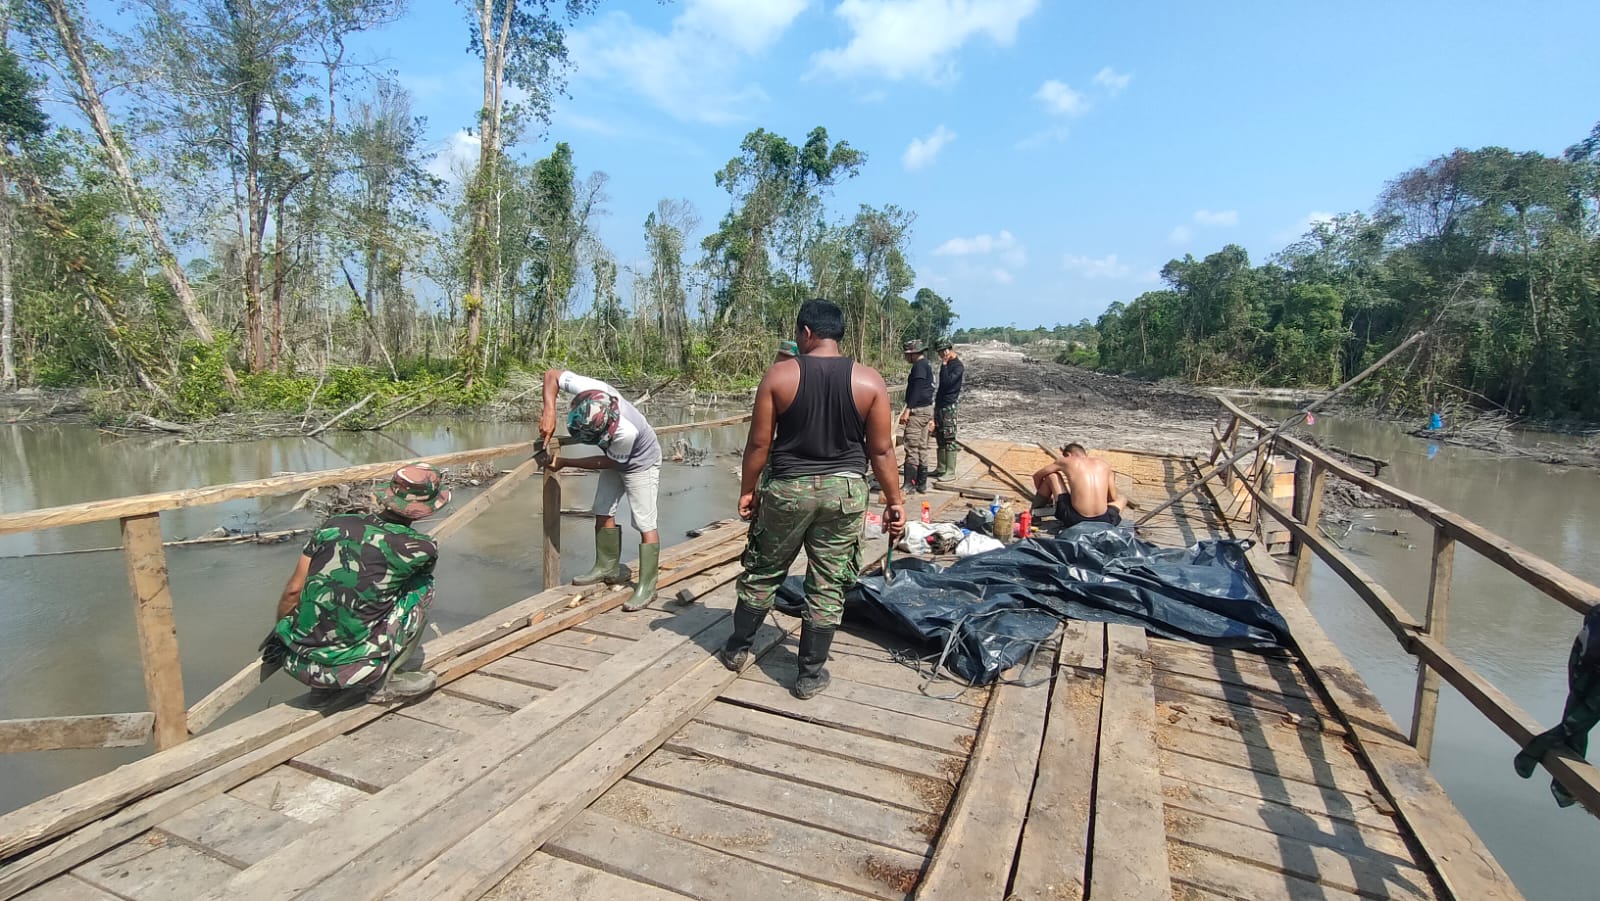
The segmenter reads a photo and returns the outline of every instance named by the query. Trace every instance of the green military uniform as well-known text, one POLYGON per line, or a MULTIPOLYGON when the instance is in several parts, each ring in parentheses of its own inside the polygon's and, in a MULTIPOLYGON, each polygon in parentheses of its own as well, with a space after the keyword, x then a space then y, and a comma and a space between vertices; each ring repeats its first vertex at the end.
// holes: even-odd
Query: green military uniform
POLYGON ((735 585, 739 604, 763 614, 772 608, 777 590, 802 547, 807 552, 808 564, 805 585, 806 619, 815 626, 832 630, 842 621, 844 592, 855 580, 860 568, 860 549, 868 491, 866 479, 856 476, 834 475, 764 480, 758 489, 758 504, 742 563, 744 570, 735 585))
MULTIPOLYGON (((1586 755, 1589 733, 1600 721, 1600 607, 1586 614, 1584 623, 1569 655, 1568 668, 1569 690, 1561 722, 1553 728, 1532 738, 1528 744, 1515 758, 1514 764, 1517 771, 1524 779, 1530 777, 1546 754, 1554 750, 1567 750, 1581 758, 1586 755)), ((1553 780, 1550 789, 1560 807, 1572 806, 1577 800, 1566 787, 1553 780)))
POLYGON ((274 632, 287 648, 282 667, 302 682, 314 688, 335 689, 370 686, 380 682, 391 666, 400 666, 420 638, 433 595, 433 573, 438 554, 437 544, 427 535, 407 525, 378 516, 349 514, 331 517, 310 538, 303 551, 311 560, 311 567, 296 609, 277 622, 274 632))

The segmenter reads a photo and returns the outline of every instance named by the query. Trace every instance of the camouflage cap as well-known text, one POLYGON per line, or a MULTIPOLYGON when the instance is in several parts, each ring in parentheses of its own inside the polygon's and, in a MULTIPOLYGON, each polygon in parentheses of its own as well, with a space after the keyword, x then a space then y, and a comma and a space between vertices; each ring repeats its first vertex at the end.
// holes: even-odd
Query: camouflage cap
POLYGON ((779 356, 793 357, 797 356, 799 352, 797 343, 792 340, 779 341, 778 350, 779 356))
POLYGON ((451 498, 451 492, 443 487, 443 473, 431 464, 418 462, 402 467, 394 473, 389 484, 374 490, 374 498, 386 509, 409 520, 422 519, 448 504, 451 498))
POLYGON ((607 448, 614 437, 619 419, 620 409, 616 398, 604 391, 594 389, 579 392, 573 399, 568 419, 568 432, 581 443, 607 448))
POLYGON ((925 349, 924 341, 918 339, 912 339, 904 342, 903 349, 903 353, 908 354, 923 353, 925 349))
POLYGON ((940 337, 934 344, 935 351, 940 352, 947 350, 953 349, 953 345, 950 339, 945 337, 940 337))

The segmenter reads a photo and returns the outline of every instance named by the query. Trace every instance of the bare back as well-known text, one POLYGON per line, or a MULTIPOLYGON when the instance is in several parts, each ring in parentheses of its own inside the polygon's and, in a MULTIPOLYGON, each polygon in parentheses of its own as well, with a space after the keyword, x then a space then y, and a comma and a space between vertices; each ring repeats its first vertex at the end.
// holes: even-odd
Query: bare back
POLYGON ((1081 515, 1087 517, 1098 517, 1105 513, 1110 503, 1116 499, 1113 470, 1105 460, 1089 456, 1069 455, 1059 459, 1057 466, 1065 478, 1072 508, 1081 515))

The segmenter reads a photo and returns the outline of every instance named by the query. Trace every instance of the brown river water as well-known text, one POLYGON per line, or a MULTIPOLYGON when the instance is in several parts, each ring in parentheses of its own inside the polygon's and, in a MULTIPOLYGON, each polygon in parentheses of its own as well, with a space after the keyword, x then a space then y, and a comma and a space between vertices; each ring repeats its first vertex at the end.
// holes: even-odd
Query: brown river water
MULTIPOLYGON (((141 710, 145 702, 122 558, 113 552, 49 556, 23 556, 118 544, 115 522, 0 537, 0 718, 141 710)), ((437 419, 383 434, 331 433, 321 442, 299 439, 185 445, 163 437, 117 437, 80 425, 0 425, 0 513, 528 440, 532 424, 437 419)), ((1323 417, 1311 431, 1332 444, 1392 460, 1385 479, 1451 508, 1590 581, 1600 582, 1600 472, 1497 458, 1413 438, 1394 424, 1323 417)), ((1439 779, 1528 897, 1542 901, 1600 898, 1600 823, 1580 809, 1556 809, 1542 776, 1522 781, 1510 768, 1515 746, 1447 686, 1442 693, 1433 764, 1439 779)), ((1470 664, 1546 724, 1555 722, 1565 694, 1565 660, 1580 617, 1461 547, 1457 555, 1448 642, 1470 664)), ((167 549, 187 695, 191 703, 251 659, 301 544, 296 539, 279 545, 167 549)), ((446 631, 536 592, 540 585, 539 489, 532 481, 486 512, 442 549, 434 619, 446 631)), ((1366 606, 1319 563, 1308 600, 1320 620, 1403 727, 1410 721, 1415 666, 1366 606)), ((737 490, 735 468, 745 429, 733 427, 681 436, 708 453, 704 465, 667 464, 661 481, 661 531, 666 544, 682 541, 686 530, 734 513, 737 490)), ((1357 531, 1341 538, 1352 557, 1420 618, 1425 604, 1430 537, 1418 519, 1400 511, 1356 511, 1358 522, 1408 532, 1404 538, 1357 531)), ((0 755, 0 811, 15 808, 141 755, 134 749, 0 755)), ((282 529, 311 524, 306 513, 286 513, 294 497, 242 501, 164 513, 166 538, 197 537, 218 526, 282 529)), ((564 517, 564 576, 588 567, 590 519, 564 517)), ((279 674, 231 716, 238 716, 299 693, 298 684, 279 674)), ((655 407, 648 412, 661 424, 713 418, 724 411, 655 407)), ((593 494, 592 476, 567 476, 565 507, 586 507, 593 494)), ((636 556, 636 536, 625 529, 625 558, 636 556)))

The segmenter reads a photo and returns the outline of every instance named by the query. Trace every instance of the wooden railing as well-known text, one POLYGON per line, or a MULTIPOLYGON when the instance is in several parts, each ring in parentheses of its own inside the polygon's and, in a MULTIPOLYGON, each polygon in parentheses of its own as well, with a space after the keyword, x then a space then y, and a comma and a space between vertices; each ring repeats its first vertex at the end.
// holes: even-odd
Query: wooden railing
MULTIPOLYGON (((1240 485, 1251 501, 1248 525, 1259 537, 1269 517, 1293 534, 1293 585, 1302 595, 1309 584, 1312 557, 1318 557, 1370 607, 1407 653, 1418 659, 1410 740, 1425 760, 1431 755, 1441 679, 1451 685, 1491 722, 1522 747, 1543 728, 1538 721, 1451 651, 1445 641, 1457 544, 1465 546, 1547 596, 1582 614, 1600 603, 1600 589, 1456 513, 1364 473, 1296 438, 1281 434, 1263 446, 1248 467, 1236 462, 1223 476, 1225 485, 1240 485), (1432 528, 1429 587, 1423 620, 1419 622, 1389 591, 1362 570, 1317 530, 1325 479, 1330 473, 1400 506, 1432 528), (1275 453, 1297 459, 1293 511, 1281 508, 1262 485, 1274 470, 1270 461, 1275 453)), ((1545 757, 1545 767, 1594 814, 1600 817, 1600 771, 1582 759, 1564 752, 1553 752, 1545 757)), ((1230 419, 1223 429, 1212 428, 1212 463, 1228 458, 1245 428, 1253 429, 1259 438, 1273 427, 1223 398, 1230 419)))
MULTIPOLYGON (((120 520, 122 550, 135 607, 134 619, 149 712, 0 720, 0 752, 141 746, 153 737, 156 750, 165 750, 198 733, 251 691, 266 675, 256 663, 245 668, 191 708, 186 707, 171 590, 159 519, 162 512, 235 500, 282 495, 322 487, 384 478, 408 463, 420 461, 446 467, 535 452, 538 442, 530 441, 478 449, 241 482, 61 506, 0 515, 0 535, 120 520)), ((531 459, 519 465, 427 530, 436 540, 444 541, 541 468, 531 459)), ((545 470, 543 478, 544 588, 551 588, 560 582, 560 519, 562 488, 558 474, 545 470)), ((745 415, 659 427, 655 431, 659 435, 731 425, 750 419, 745 415)))

